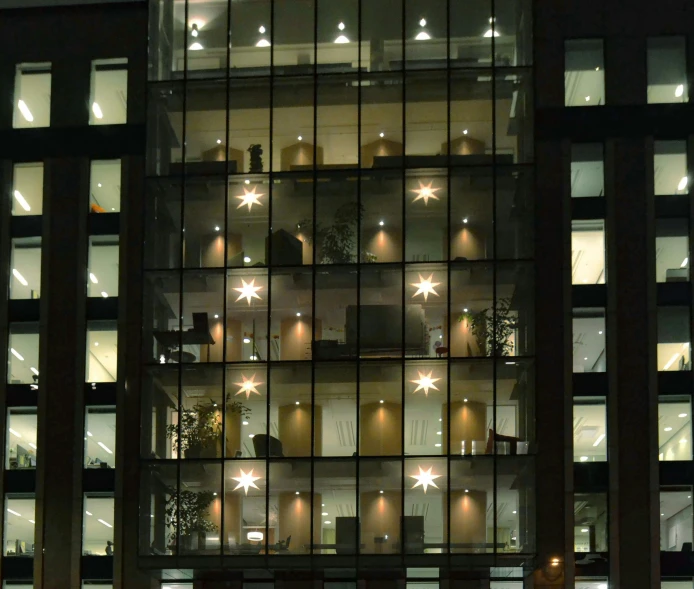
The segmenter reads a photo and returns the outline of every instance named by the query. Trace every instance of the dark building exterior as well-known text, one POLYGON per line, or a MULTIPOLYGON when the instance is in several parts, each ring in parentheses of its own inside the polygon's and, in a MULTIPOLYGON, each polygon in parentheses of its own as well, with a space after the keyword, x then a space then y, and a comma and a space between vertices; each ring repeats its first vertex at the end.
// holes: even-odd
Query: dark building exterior
POLYGON ((691 588, 694 576, 692 495, 690 202, 692 37, 694 10, 685 0, 635 3, 526 0, 154 0, 147 2, 0 2, 0 262, 2 355, 8 367, 0 389, 0 430, 5 433, 0 578, 5 587, 154 589, 387 588, 691 588))

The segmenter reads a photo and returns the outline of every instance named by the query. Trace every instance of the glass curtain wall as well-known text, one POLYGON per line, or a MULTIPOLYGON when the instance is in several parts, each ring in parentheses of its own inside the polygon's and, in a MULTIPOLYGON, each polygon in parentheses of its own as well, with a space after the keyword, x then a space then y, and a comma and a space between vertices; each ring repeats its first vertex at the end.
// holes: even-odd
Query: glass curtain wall
POLYGON ((259 0, 244 2, 153 2, 147 169, 148 179, 143 373, 141 554, 163 555, 277 555, 534 552, 534 294, 532 113, 529 3, 523 1, 259 0))

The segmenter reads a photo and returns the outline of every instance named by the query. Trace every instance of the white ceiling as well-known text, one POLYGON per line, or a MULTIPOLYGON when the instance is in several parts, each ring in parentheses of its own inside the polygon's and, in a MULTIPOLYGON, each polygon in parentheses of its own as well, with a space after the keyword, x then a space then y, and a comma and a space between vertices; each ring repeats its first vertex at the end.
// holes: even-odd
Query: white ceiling
MULTIPOLYGON (((10 410, 8 416, 7 447, 16 451, 17 446, 21 446, 27 453, 35 457, 36 453, 37 439, 37 418, 36 413, 21 413, 10 410)), ((9 467, 9 451, 5 462, 9 467)))
POLYGON ((647 101, 649 104, 660 103, 683 103, 688 102, 688 86, 686 82, 686 74, 682 81, 683 91, 681 96, 677 97, 677 89, 680 84, 649 84, 647 90, 647 101))
POLYGON ((685 223, 682 235, 656 236, 656 278, 657 282, 667 282, 668 270, 672 270, 677 271, 689 268, 689 244, 688 231, 685 223))
POLYGON ((120 212, 121 190, 121 160, 93 160, 91 163, 90 186, 90 204, 95 204, 101 207, 107 212, 120 212))
POLYGON ((576 161, 571 163, 571 197, 599 197, 604 196, 604 165, 602 161, 576 161))
POLYGON ((43 194, 43 163, 14 164, 13 196, 12 203, 12 215, 17 216, 38 215, 42 214, 43 194), (18 191, 30 207, 30 211, 26 211, 19 203, 17 199, 14 195, 14 191, 18 191))
POLYGON ((659 454, 663 455, 660 459, 691 459, 691 407, 689 402, 661 402, 658 407, 659 415, 658 424, 659 454), (666 445, 674 445, 676 449, 671 457, 666 449, 666 445))
POLYGON ((113 329, 93 328, 89 325, 87 333, 86 382, 115 382, 117 378, 117 334, 116 327, 114 324, 113 329))
POLYGON ((605 247, 604 220, 573 220, 572 225, 572 284, 580 285, 585 284, 605 284, 605 247))

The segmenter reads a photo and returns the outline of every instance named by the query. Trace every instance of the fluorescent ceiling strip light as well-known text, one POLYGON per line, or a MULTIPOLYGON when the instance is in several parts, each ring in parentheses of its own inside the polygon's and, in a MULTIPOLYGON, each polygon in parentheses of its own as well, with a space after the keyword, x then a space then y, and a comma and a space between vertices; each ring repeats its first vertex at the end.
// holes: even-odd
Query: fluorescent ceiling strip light
POLYGON ((21 361, 24 361, 24 357, 20 354, 13 348, 11 348, 11 352, 15 357, 21 361))
POLYGON ((601 434, 594 443, 593 446, 593 447, 597 447, 604 439, 605 438, 605 434, 601 434))
POLYGON ((96 284, 98 283, 98 279, 97 278, 94 274, 90 272, 89 277, 92 283, 96 284))
POLYGON ((11 509, 7 508, 7 512, 8 512, 19 517, 21 517, 21 514, 11 509))
POLYGON ((17 201, 23 209, 27 212, 31 210, 30 206, 23 196, 20 191, 16 190, 14 190, 14 196, 17 201))
POLYGON ((104 525, 109 528, 112 528, 113 526, 102 519, 98 519, 98 522, 104 525))
POLYGON ((32 449, 37 450, 37 446, 33 443, 29 442, 28 444, 32 449))
POLYGON ((30 367, 30 369, 34 374, 38 376, 39 375, 39 371, 34 367, 30 367))
POLYGON ((98 444, 101 448, 109 454, 111 454, 113 453, 106 445, 99 441, 98 444))
POLYGON ((17 437, 21 438, 22 436, 20 433, 11 428, 8 428, 9 432, 16 436, 17 437))
POLYGON ((33 122, 34 118, 30 110, 27 105, 21 98, 18 102, 18 108, 25 119, 25 120, 29 122, 33 122))
POLYGON ((672 357, 666 364, 664 367, 664 370, 668 370, 672 365, 678 358, 680 355, 679 351, 672 356, 672 357))
POLYGON ((21 273, 16 269, 13 269, 12 272, 16 279, 24 286, 28 286, 28 283, 21 273))
POLYGON ((103 117, 103 113, 100 107, 97 102, 93 102, 92 106, 92 110, 94 114, 97 119, 102 119, 103 117))

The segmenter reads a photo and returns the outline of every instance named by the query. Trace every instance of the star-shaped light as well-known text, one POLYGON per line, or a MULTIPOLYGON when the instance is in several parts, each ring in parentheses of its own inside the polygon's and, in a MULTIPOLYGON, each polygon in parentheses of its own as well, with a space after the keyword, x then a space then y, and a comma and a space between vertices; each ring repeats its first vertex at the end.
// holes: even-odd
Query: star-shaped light
POLYGON ((412 298, 413 298, 422 293, 426 302, 430 293, 434 295, 439 296, 437 292, 433 289, 442 283, 433 283, 433 273, 425 280, 420 273, 419 276, 419 283, 411 283, 411 285, 417 287, 418 290, 415 293, 412 298))
POLYGON ((250 307, 251 303, 251 299, 254 298, 261 300, 261 297, 256 293, 263 288, 260 286, 255 286, 255 278, 248 283, 242 279, 242 286, 233 288, 233 289, 240 293, 239 297, 236 300, 236 302, 240 301, 241 299, 246 298, 250 307))
POLYGON ((249 487, 252 487, 259 490, 259 487, 255 483, 255 481, 260 479, 263 477, 253 476, 253 468, 247 474, 240 468, 240 477, 230 477, 234 480, 238 482, 238 485, 233 489, 234 491, 243 487, 246 495, 247 495, 249 487))
POLYGON ((255 382, 255 374, 249 379, 244 376, 246 375, 242 375, 243 382, 237 382, 233 384, 240 387, 237 393, 235 393, 235 396, 245 393, 248 400, 251 394, 260 394, 256 387, 264 383, 259 382, 255 382))
POLYGON ((237 207, 237 209, 241 208, 245 205, 249 206, 248 207, 248 211, 250 212, 253 205, 256 204, 260 206, 264 206, 259 202, 258 198, 265 195, 262 193, 256 193, 256 188, 255 185, 251 191, 247 190, 249 189, 244 188, 244 194, 234 197, 237 199, 241 200, 241 202, 237 207))
POLYGON ((435 193, 442 189, 440 188, 432 188, 433 181, 425 186, 420 180, 419 184, 419 188, 410 190, 418 195, 416 197, 412 202, 415 202, 421 199, 424 201, 425 206, 428 205, 428 199, 439 200, 435 193))
POLYGON ((421 390, 425 391, 424 392, 425 396, 427 396, 430 388, 434 390, 439 390, 434 383, 442 379, 438 378, 432 378, 432 370, 426 375, 418 371, 419 379, 409 381, 418 385, 414 392, 415 393, 421 390))
POLYGON ((427 472, 420 466, 418 466, 419 474, 415 475, 408 475, 412 478, 416 479, 417 483, 411 488, 413 489, 419 486, 422 486, 425 494, 426 494, 428 486, 431 486, 438 489, 437 485, 435 484, 434 480, 440 477, 441 475, 432 474, 433 467, 430 467, 427 472))

